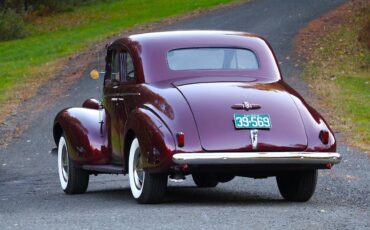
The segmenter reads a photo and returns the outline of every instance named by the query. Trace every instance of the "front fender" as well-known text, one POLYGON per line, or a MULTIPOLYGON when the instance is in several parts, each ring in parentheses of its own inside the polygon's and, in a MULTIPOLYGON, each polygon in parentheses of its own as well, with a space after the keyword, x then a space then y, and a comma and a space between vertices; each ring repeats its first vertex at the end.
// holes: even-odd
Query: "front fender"
POLYGON ((68 150, 71 158, 74 162, 80 165, 85 164, 104 164, 110 161, 110 155, 107 147, 107 138, 105 125, 101 123, 99 118, 100 116, 104 119, 105 115, 104 110, 99 111, 99 110, 87 108, 70 108, 61 111, 57 115, 54 122, 53 132, 55 141, 58 146, 60 136, 62 135, 66 138, 68 150))
MULTIPOLYGON (((176 148, 174 137, 168 128, 161 119, 148 109, 140 108, 131 112, 126 125, 125 133, 125 137, 133 132, 135 136, 139 141, 142 161, 140 162, 145 171, 148 171, 156 173, 164 172, 168 172, 172 164, 172 156, 176 148)), ((127 162, 129 152, 125 151, 125 158, 127 162)), ((126 144, 132 144, 124 142, 126 144)))

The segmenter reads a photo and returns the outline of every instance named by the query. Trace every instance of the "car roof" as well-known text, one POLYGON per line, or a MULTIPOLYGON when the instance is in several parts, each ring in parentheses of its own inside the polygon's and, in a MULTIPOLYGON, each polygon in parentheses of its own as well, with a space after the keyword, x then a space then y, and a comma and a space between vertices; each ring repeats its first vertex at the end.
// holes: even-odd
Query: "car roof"
MULTIPOLYGON (((245 71, 240 73, 233 72, 234 74, 245 75, 253 75, 259 77, 263 77, 276 80, 281 79, 280 71, 276 62, 275 56, 269 44, 263 38, 258 35, 244 32, 230 31, 198 30, 191 30, 187 31, 175 31, 157 32, 132 35, 118 40, 114 42, 129 45, 140 58, 142 64, 143 72, 145 76, 145 82, 154 82, 170 78, 186 77, 190 75, 199 75, 203 76, 210 75, 215 75, 214 71, 170 71, 167 64, 167 52, 174 49, 202 47, 233 47, 251 49, 257 56, 262 67, 257 71, 245 73, 245 71)), ((232 74, 225 72, 224 75, 232 74)))
POLYGON ((262 39, 261 37, 255 34, 248 33, 244 32, 230 31, 201 30, 190 30, 188 31, 175 31, 157 32, 132 35, 128 38, 139 43, 142 45, 150 45, 155 43, 159 41, 172 44, 174 46, 180 46, 191 43, 198 44, 199 39, 201 41, 205 39, 215 39, 215 42, 222 44, 226 42, 233 37, 240 37, 240 36, 251 39, 258 40, 262 39))

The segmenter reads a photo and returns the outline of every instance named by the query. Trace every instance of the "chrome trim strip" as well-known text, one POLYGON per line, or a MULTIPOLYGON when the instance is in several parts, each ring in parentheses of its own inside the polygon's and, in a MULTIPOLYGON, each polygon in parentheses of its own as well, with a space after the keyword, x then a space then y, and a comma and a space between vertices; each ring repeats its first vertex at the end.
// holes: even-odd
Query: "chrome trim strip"
POLYGON ((138 93, 120 93, 117 95, 122 96, 139 96, 142 94, 138 93))
POLYGON ((262 107, 258 104, 252 104, 248 102, 244 101, 246 102, 244 102, 240 104, 235 104, 231 106, 231 108, 236 109, 244 109, 248 111, 248 110, 255 109, 259 109, 262 107))
POLYGON ((139 96, 142 94, 138 93, 132 93, 129 92, 125 93, 117 93, 105 94, 106 97, 118 97, 133 96, 139 96))
POLYGON ((341 155, 339 153, 331 152, 220 152, 216 153, 180 153, 174 154, 172 158, 175 163, 180 164, 336 164, 340 163, 341 159, 341 155))

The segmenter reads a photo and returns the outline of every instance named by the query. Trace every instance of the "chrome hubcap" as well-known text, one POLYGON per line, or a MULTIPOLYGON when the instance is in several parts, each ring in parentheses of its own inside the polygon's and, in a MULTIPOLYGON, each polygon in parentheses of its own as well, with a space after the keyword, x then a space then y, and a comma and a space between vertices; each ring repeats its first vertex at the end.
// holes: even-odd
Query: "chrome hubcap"
POLYGON ((62 166, 62 174, 63 178, 67 183, 68 179, 69 166, 69 162, 68 155, 66 148, 66 146, 63 146, 62 153, 62 160, 61 164, 62 162, 61 168, 62 166))
POLYGON ((140 151, 138 148, 135 153, 135 155, 133 165, 133 174, 135 186, 140 190, 142 187, 145 175, 144 172, 140 166, 140 151))

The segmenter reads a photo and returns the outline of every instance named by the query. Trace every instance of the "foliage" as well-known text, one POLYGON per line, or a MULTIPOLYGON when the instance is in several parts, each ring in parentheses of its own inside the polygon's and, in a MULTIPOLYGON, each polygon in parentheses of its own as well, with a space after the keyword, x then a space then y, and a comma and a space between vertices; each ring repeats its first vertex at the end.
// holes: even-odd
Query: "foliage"
POLYGON ((11 9, 20 14, 22 14, 25 12, 33 14, 42 15, 48 15, 54 13, 62 12, 70 10, 76 6, 82 5, 87 3, 96 2, 96 0, 0 0, 0 9, 11 9))
POLYGON ((2 11, 0 11, 0 40, 8 40, 16 38, 21 38, 26 36, 29 34, 28 29, 25 23, 24 22, 22 17, 13 10, 9 9, 2 11))
POLYGON ((77 6, 88 4, 98 1, 99 0, 0 0, 0 40, 9 40, 13 39, 22 38, 30 34, 27 27, 32 27, 33 21, 38 19, 40 17, 62 12, 71 11, 77 6))

